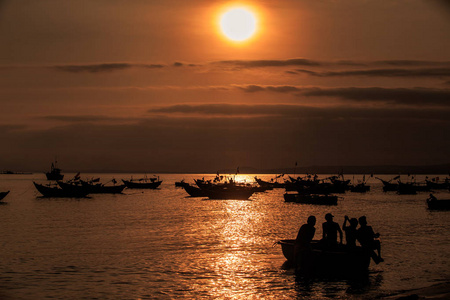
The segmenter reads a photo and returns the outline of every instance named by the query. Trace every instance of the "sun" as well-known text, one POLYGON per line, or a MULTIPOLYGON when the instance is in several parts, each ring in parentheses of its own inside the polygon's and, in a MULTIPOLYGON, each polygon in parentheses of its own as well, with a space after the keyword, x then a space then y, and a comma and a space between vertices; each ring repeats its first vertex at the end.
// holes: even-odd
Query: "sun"
POLYGON ((257 20, 254 14, 249 10, 245 8, 237 7, 236 8, 232 8, 223 13, 220 19, 220 27, 223 34, 229 39, 236 42, 241 42, 247 40, 252 37, 255 33, 257 28, 257 20))

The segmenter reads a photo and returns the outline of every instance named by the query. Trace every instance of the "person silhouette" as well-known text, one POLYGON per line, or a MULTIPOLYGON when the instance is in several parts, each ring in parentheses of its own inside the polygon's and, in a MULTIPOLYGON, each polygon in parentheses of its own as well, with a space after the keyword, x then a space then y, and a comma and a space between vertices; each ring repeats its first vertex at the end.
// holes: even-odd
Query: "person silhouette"
POLYGON ((308 216, 307 223, 302 225, 299 230, 295 241, 294 254, 295 259, 296 271, 301 273, 308 274, 311 272, 312 268, 310 256, 312 250, 311 246, 311 242, 315 234, 315 228, 316 220, 315 216, 308 216))
POLYGON ((334 216, 330 213, 327 213, 325 216, 326 221, 322 225, 323 232, 323 236, 322 240, 325 244, 326 247, 333 247, 337 246, 337 233, 339 233, 340 243, 341 245, 342 243, 342 231, 338 223, 334 222, 333 219, 334 216))
POLYGON ((345 218, 342 229, 343 229, 345 233, 346 243, 347 247, 356 248, 357 230, 358 220, 355 218, 348 219, 350 218, 346 215, 345 218), (347 227, 347 222, 349 222, 349 224, 347 227))
POLYGON ((372 227, 367 225, 366 216, 362 216, 358 219, 360 227, 357 231, 357 239, 363 248, 371 252, 372 259, 377 263, 384 261, 381 257, 381 245, 379 240, 374 240, 381 235, 378 233, 374 233, 372 227), (372 251, 376 249, 379 255, 376 255, 374 251, 372 251))

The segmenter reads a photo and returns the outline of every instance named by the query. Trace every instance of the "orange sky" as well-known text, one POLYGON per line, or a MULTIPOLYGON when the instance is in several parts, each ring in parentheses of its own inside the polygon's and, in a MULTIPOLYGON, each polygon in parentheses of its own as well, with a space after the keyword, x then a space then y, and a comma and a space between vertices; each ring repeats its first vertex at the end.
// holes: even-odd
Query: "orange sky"
POLYGON ((450 8, 446 1, 403 0, 381 1, 374 0, 272 1, 148 1, 100 0, 96 1, 18 0, 0 2, 0 137, 7 146, 0 149, 0 169, 27 170, 43 170, 57 155, 62 168, 75 171, 211 171, 238 166, 269 168, 292 166, 296 160, 301 165, 424 164, 447 163, 450 151, 448 114, 450 97, 450 8), (248 42, 239 44, 229 42, 218 32, 217 19, 223 9, 236 3, 252 7, 258 19, 259 33, 248 42))

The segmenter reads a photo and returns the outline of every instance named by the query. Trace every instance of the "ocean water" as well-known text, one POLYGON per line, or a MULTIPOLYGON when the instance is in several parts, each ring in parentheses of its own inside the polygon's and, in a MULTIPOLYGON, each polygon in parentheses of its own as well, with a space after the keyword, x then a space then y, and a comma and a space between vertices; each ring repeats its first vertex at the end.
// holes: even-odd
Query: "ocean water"
MULTIPOLYGON (((26 175, 0 175, 0 191, 12 190, 0 207, 0 299, 203 299, 220 298, 285 299, 308 298, 370 299, 404 290, 429 286, 437 283, 449 281, 450 211, 429 211, 425 203, 428 193, 413 195, 398 195, 392 192, 384 193, 380 182, 374 178, 369 179, 372 190, 367 194, 344 193, 337 206, 319 206, 285 203, 283 197, 284 189, 277 189, 253 195, 249 201, 233 200, 207 200, 203 198, 189 198, 184 190, 174 186, 174 182, 183 179, 192 183, 194 178, 211 178, 215 175, 196 174, 159 174, 163 182, 158 190, 137 190, 129 189, 118 195, 93 195, 86 199, 40 198, 32 182, 45 182, 44 173, 26 175), (316 239, 322 236, 321 224, 329 211, 342 226, 345 214, 351 217, 367 216, 368 224, 381 234, 382 252, 385 262, 378 265, 371 264, 368 277, 357 280, 331 279, 317 279, 306 282, 297 279, 292 269, 285 268, 285 260, 276 241, 295 237, 299 228, 310 214, 317 216, 316 239)), ((104 181, 112 179, 129 179, 132 174, 81 174, 82 178, 99 176, 104 181)), ((437 198, 450 198, 449 191, 435 192, 437 198)), ((238 174, 237 179, 250 181, 252 176, 238 174)), ((273 175, 258 175, 265 180, 273 175)), ((390 175, 378 176, 389 180, 390 175)), ((136 179, 143 174, 133 174, 136 179)), ((66 174, 67 179, 75 174, 66 174)))

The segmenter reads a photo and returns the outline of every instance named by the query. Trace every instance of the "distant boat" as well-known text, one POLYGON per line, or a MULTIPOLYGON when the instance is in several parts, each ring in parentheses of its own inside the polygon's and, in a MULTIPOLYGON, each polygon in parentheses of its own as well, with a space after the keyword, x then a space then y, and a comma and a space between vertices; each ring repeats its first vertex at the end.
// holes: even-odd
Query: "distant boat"
POLYGON ((435 198, 428 198, 427 201, 428 208, 431 210, 450 210, 450 199, 447 199, 439 200, 435 198))
MULTIPOLYGON (((365 251, 360 247, 356 247, 352 249, 347 248, 345 245, 339 245, 335 248, 331 249, 322 248, 320 241, 313 240, 311 244, 312 249, 306 260, 310 265, 309 266, 297 265, 297 271, 303 272, 302 271, 310 272, 317 274, 353 275, 368 271, 371 257, 369 252, 365 251)), ((276 243, 281 244, 283 256, 291 263, 295 263, 294 249, 295 245, 295 240, 282 240, 276 243)))
POLYGON ((338 196, 334 195, 323 194, 312 194, 292 193, 285 193, 284 196, 285 202, 292 202, 304 204, 323 205, 337 205, 338 201, 338 196))
POLYGON ((51 164, 51 168, 50 172, 45 172, 47 180, 63 180, 64 176, 65 175, 61 174, 61 169, 57 168, 56 164, 57 164, 56 160, 55 162, 51 164))
MULTIPOLYGON (((90 194, 113 194, 122 193, 122 192, 126 187, 126 185, 108 185, 101 183, 97 183, 90 181, 86 181, 80 180, 81 185, 88 190, 90 194)), ((115 183, 115 179, 111 182, 115 183)))
POLYGON ((195 197, 206 197, 207 195, 203 190, 197 187, 191 185, 187 183, 186 183, 181 187, 183 187, 185 191, 190 195, 188 196, 195 197))
POLYGON ((223 199, 246 200, 250 198, 256 190, 252 187, 238 186, 226 185, 224 186, 214 186, 210 188, 202 188, 202 190, 206 195, 210 199, 223 199))
POLYGON ((428 187, 433 190, 445 190, 449 188, 450 188, 450 183, 448 178, 444 178, 446 179, 443 181, 439 181, 439 177, 431 179, 431 181, 427 179, 424 181, 426 182, 428 187))
POLYGON ((33 183, 38 191, 45 197, 67 197, 76 198, 85 197, 88 195, 88 191, 85 189, 65 188, 61 188, 55 185, 44 185, 33 182, 33 183))
POLYGON ((399 184, 397 183, 392 183, 393 180, 396 180, 400 178, 400 176, 397 176, 387 181, 377 177, 374 177, 379 180, 383 183, 383 190, 384 192, 393 191, 397 191, 398 189, 399 184))
POLYGON ((7 192, 0 192, 0 201, 2 201, 9 193, 9 191, 5 191, 7 192))
POLYGON ((365 184, 366 183, 363 182, 359 183, 350 187, 350 191, 352 192, 363 193, 370 191, 370 186, 365 184))
POLYGON ((158 188, 161 184, 163 180, 159 180, 159 176, 158 178, 155 177, 151 178, 143 177, 145 178, 138 179, 134 179, 126 180, 122 179, 123 182, 127 188, 144 189, 154 189, 158 188))

